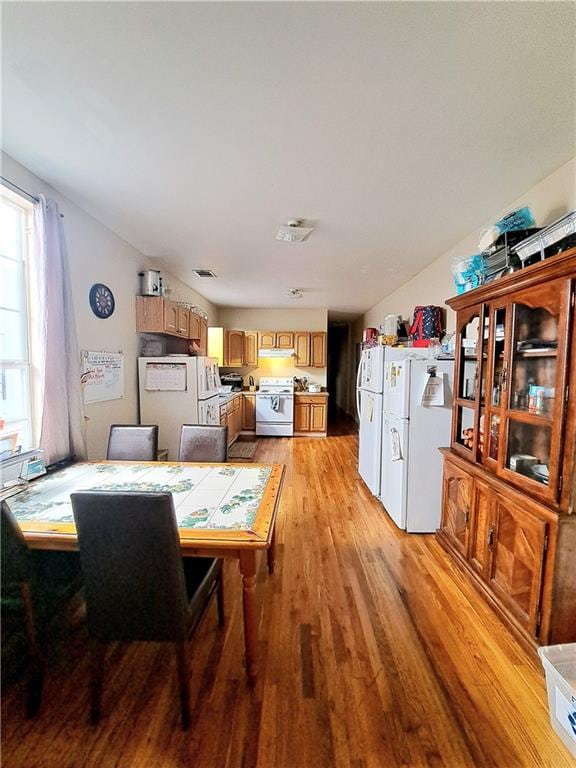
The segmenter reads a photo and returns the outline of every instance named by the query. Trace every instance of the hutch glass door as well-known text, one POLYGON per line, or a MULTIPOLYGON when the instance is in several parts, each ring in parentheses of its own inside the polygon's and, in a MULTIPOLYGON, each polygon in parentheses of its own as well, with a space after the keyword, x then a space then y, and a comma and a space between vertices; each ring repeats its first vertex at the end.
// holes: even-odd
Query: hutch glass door
POLYGON ((545 498, 556 499, 558 488, 558 459, 560 447, 561 424, 563 417, 564 383, 561 373, 565 367, 563 361, 566 351, 566 327, 569 299, 569 283, 565 280, 557 280, 545 286, 532 289, 516 296, 511 306, 510 372, 507 378, 507 441, 503 470, 509 479, 529 483, 536 494, 545 498))

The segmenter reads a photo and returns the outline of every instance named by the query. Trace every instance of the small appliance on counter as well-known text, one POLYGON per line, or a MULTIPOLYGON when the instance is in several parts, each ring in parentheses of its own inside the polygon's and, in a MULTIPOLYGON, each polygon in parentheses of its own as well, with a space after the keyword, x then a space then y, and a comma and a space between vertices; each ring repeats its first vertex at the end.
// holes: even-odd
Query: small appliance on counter
POLYGON ((242 391, 243 385, 243 377, 239 374, 230 373, 228 374, 221 374, 220 376, 221 384, 224 386, 230 386, 232 392, 238 392, 242 391))
POLYGON ((311 384, 313 383, 309 384, 308 383, 307 391, 310 393, 320 393, 321 391, 321 385, 317 384, 311 384))

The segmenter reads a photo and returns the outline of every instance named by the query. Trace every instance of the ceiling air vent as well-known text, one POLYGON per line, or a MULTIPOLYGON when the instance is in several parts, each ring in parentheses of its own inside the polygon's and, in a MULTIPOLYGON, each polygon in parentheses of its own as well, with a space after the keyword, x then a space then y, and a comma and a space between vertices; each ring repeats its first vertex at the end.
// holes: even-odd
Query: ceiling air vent
POLYGON ((197 277, 204 278, 215 278, 217 277, 215 273, 211 270, 207 269, 197 269, 193 270, 193 272, 197 277))

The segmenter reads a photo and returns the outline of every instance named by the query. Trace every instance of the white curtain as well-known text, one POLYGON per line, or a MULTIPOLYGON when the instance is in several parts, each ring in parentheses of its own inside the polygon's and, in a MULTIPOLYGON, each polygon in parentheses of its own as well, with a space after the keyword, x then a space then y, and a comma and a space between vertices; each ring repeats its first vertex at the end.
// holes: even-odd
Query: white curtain
POLYGON ((34 369, 35 409, 35 420, 40 436, 40 446, 44 451, 44 460, 49 464, 71 456, 79 460, 86 459, 83 406, 80 381, 80 359, 76 331, 69 270, 63 226, 57 203, 40 195, 39 201, 34 207, 33 264, 31 286, 31 311, 34 369))

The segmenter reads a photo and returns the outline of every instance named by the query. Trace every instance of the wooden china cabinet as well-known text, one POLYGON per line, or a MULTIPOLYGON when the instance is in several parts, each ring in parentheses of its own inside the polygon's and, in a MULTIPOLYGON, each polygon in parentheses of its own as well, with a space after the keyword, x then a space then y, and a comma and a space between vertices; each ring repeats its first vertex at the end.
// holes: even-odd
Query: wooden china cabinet
POLYGON ((455 376, 451 447, 444 450, 443 508, 438 540, 466 570, 484 596, 518 636, 534 645, 576 641, 576 498, 575 475, 576 414, 576 343, 574 298, 576 289, 576 248, 449 300, 448 305, 457 312, 455 376))

